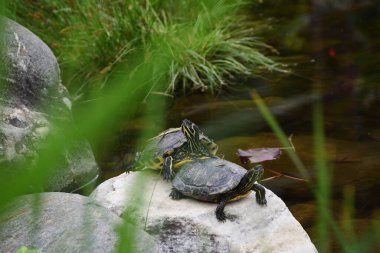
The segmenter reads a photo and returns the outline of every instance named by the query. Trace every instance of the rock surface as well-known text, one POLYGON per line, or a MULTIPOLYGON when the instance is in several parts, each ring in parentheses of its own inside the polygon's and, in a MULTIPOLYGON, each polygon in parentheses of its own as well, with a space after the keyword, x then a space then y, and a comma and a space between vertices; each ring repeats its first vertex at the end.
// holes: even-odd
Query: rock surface
MULTIPOLYGON (((30 249, 38 249, 45 253, 76 253, 101 253, 114 252, 117 241, 117 235, 114 228, 121 223, 121 219, 117 216, 89 198, 80 195, 64 193, 44 193, 38 194, 26 195, 18 198, 10 205, 6 211, 0 214, 0 251, 6 252, 13 252, 22 246, 26 246, 30 249), (40 208, 35 208, 38 202, 41 204, 40 208)), ((153 238, 143 231, 138 231, 137 235, 139 239, 134 252, 157 252, 157 247, 153 238)), ((128 226, 132 229, 132 224, 128 226)))
MULTIPOLYGON (((63 135, 56 127, 58 122, 74 128, 71 117, 71 103, 67 90, 60 82, 60 73, 57 60, 47 45, 31 32, 22 26, 4 17, 0 17, 0 22, 5 28, 0 41, 0 48, 4 48, 4 53, 0 55, 0 59, 5 64, 4 69, 0 69, 0 169, 9 168, 13 169, 18 162, 25 161, 30 164, 34 163, 38 158, 38 152, 43 145, 44 140, 51 134, 63 135)), ((87 142, 79 138, 75 142, 72 149, 66 149, 61 156, 60 163, 54 169, 54 173, 45 187, 45 191, 71 191, 93 180, 98 174, 98 168, 91 149, 87 142)))
POLYGON ((229 219, 224 223, 217 222, 214 212, 217 204, 196 201, 192 199, 183 199, 176 201, 169 198, 169 194, 171 190, 171 184, 163 181, 159 175, 152 172, 137 172, 128 174, 122 174, 103 183, 92 193, 93 197, 109 209, 119 215, 125 210, 129 216, 143 224, 146 231, 155 237, 159 244, 160 249, 164 252, 266 252, 300 252, 304 253, 311 252, 318 252, 307 234, 295 219, 281 200, 269 190, 267 190, 267 206, 262 207, 257 204, 253 193, 241 200, 227 204, 225 211, 229 219), (142 202, 138 200, 146 192, 146 200, 142 202))
POLYGON ((22 103, 29 108, 34 107, 38 107, 44 110, 53 103, 62 103, 62 97, 67 95, 67 91, 63 86, 58 88, 60 81, 60 70, 56 59, 49 47, 30 31, 24 27, 13 21, 4 17, 0 17, 1 24, 4 25, 4 34, 2 33, 1 45, 4 46, 5 53, 0 55, 1 62, 5 63, 4 70, 6 72, 1 75, 1 79, 7 84, 1 89, 1 97, 5 98, 5 94, 9 98, 7 102, 18 105, 22 103))

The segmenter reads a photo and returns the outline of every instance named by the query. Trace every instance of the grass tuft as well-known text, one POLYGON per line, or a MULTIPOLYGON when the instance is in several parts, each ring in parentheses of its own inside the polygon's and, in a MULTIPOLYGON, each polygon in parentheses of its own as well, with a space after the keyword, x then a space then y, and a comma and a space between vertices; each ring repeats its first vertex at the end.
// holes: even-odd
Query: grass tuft
POLYGON ((261 28, 260 23, 250 20, 243 10, 249 3, 243 0, 230 1, 222 0, 195 1, 153 0, 149 1, 129 0, 124 1, 98 0, 77 1, 73 0, 42 0, 34 1, 16 0, 9 4, 8 16, 12 16, 39 36, 50 46, 58 57, 62 70, 64 82, 75 98, 94 89, 101 89, 109 85, 111 77, 120 74, 118 66, 124 65, 138 48, 144 48, 147 55, 152 54, 150 46, 153 41, 160 40, 171 55, 166 74, 168 78, 167 86, 162 90, 153 91, 173 94, 177 92, 198 91, 213 93, 220 91, 224 86, 233 84, 235 80, 244 77, 261 76, 274 71, 282 71, 280 64, 267 57, 264 53, 270 51, 268 46, 257 37, 261 28))

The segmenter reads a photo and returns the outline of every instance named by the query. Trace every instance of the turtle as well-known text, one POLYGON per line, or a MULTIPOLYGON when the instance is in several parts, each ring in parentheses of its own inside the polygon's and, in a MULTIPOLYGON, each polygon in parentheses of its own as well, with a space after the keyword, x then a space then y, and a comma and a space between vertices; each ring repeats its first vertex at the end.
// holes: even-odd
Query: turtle
POLYGON ((148 169, 158 170, 162 170, 164 179, 169 180, 173 178, 175 174, 174 170, 179 168, 185 164, 192 161, 195 158, 201 159, 216 156, 218 148, 217 144, 201 132, 198 126, 189 120, 184 118, 180 128, 171 128, 148 140, 148 143, 143 151, 136 154, 135 162, 130 167, 132 171, 148 169))
POLYGON ((253 190, 256 192, 256 201, 259 205, 263 206, 267 204, 265 196, 265 188, 257 182, 263 174, 264 170, 263 166, 259 164, 248 171, 239 165, 217 157, 213 157, 208 159, 197 159, 183 166, 179 172, 177 173, 172 181, 172 190, 169 196, 174 200, 177 200, 187 196, 198 200, 218 203, 215 213, 218 221, 224 222, 227 218, 224 212, 224 208, 227 202, 234 201, 246 196, 253 190))

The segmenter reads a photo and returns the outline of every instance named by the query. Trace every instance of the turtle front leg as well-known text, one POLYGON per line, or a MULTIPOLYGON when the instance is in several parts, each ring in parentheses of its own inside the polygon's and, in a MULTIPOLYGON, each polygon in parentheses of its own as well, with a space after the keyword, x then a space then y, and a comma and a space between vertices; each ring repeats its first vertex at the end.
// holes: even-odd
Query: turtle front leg
POLYGON ((166 180, 172 180, 174 178, 175 174, 173 168, 173 158, 171 156, 167 156, 164 161, 163 166, 163 178, 166 180))
POLYGON ((224 214, 224 209, 227 202, 228 202, 228 198, 222 198, 217 207, 215 212, 217 220, 220 222, 225 222, 227 217, 225 213, 224 214))
POLYGON ((255 191, 256 193, 256 200, 259 205, 265 205, 267 204, 267 200, 265 198, 265 188, 261 185, 256 183, 256 184, 253 185, 251 189, 255 191))
POLYGON ((180 192, 174 188, 172 188, 172 190, 169 196, 174 200, 178 200, 184 197, 184 195, 180 192))

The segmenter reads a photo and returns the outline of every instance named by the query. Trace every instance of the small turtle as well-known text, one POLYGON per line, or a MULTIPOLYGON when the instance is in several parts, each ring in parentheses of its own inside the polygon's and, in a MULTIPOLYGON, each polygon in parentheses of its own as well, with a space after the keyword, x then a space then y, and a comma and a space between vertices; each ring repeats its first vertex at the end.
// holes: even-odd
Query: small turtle
POLYGON ((136 154, 135 162, 131 165, 133 171, 147 169, 162 170, 164 179, 167 180, 172 179, 175 175, 174 170, 177 169, 196 158, 200 159, 207 158, 216 154, 218 147, 216 144, 199 130, 198 126, 189 120, 184 119, 180 128, 171 128, 148 140, 148 143, 143 151, 136 154))
POLYGON ((175 200, 179 199, 185 196, 204 201, 219 203, 215 212, 217 220, 224 222, 226 220, 226 216, 224 212, 224 208, 227 202, 236 200, 246 196, 253 189, 256 193, 256 200, 259 205, 266 205, 265 192, 265 188, 256 182, 263 174, 264 169, 262 165, 257 165, 252 169, 247 171, 242 167, 236 164, 220 158, 216 157, 208 159, 196 160, 183 166, 172 181, 173 188, 170 197, 175 200))

